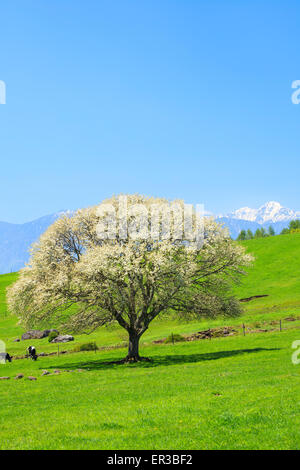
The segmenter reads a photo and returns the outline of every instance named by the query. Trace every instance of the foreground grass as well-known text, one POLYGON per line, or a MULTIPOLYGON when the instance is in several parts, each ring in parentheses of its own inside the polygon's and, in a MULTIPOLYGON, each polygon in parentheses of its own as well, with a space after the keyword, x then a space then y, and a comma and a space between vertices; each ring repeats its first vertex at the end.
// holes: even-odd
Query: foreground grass
POLYGON ((279 333, 271 333, 150 347, 143 348, 142 354, 152 356, 153 362, 134 365, 114 365, 107 363, 125 356, 125 350, 93 353, 82 353, 40 358, 36 363, 25 360, 19 360, 1 367, 1 375, 12 376, 10 380, 0 382, 1 418, 0 449, 300 449, 300 402, 299 398, 300 368, 291 363, 291 342, 300 338, 300 334, 297 330, 279 333), (37 377, 37 382, 31 382, 27 379, 13 380, 14 375, 21 373, 37 377), (62 371, 60 375, 41 376, 43 368, 52 372, 58 368, 62 371))

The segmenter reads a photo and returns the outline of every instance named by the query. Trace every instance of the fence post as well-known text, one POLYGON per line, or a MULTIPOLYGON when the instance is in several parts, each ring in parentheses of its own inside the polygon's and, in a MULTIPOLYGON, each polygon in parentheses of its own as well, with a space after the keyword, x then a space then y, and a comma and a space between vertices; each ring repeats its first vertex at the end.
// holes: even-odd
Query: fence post
POLYGON ((280 333, 282 330, 282 320, 280 318, 280 333))
POLYGON ((59 356, 59 343, 57 343, 58 347, 57 355, 59 356))
POLYGON ((243 328, 243 335, 244 337, 246 333, 245 332, 245 327, 244 322, 242 326, 243 328))

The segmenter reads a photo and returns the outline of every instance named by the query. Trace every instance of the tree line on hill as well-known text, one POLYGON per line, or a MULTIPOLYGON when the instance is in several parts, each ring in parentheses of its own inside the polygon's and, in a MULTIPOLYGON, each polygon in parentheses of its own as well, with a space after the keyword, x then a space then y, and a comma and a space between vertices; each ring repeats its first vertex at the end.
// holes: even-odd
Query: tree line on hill
MULTIPOLYGON (((250 229, 246 230, 241 230, 241 231, 237 238, 238 241, 250 240, 251 239, 263 238, 276 235, 275 232, 274 227, 270 226, 267 231, 265 228, 257 229, 254 234, 250 229)), ((290 222, 288 227, 283 229, 280 234, 282 235, 286 234, 295 233, 300 233, 300 221, 298 218, 297 220, 293 220, 290 222)))
POLYGON ((281 233, 282 235, 292 233, 300 233, 300 220, 298 219, 296 220, 292 220, 290 223, 288 228, 283 229, 281 233))

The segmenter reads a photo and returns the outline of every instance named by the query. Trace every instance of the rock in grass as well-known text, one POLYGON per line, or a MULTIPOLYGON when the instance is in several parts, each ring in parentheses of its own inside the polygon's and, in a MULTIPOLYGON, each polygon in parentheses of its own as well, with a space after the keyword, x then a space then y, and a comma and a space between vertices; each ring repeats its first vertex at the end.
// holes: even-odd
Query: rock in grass
POLYGON ((50 375, 50 372, 46 370, 44 370, 41 375, 43 376, 48 375, 50 375))
POLYGON ((59 335, 50 342, 52 343, 63 343, 67 342, 75 340, 73 339, 75 338, 71 335, 59 335))
POLYGON ((12 342, 20 342, 20 340, 21 339, 17 338, 12 342))
POLYGON ((21 338, 22 338, 22 340, 36 339, 40 339, 50 336, 48 335, 52 332, 60 333, 55 329, 47 329, 42 331, 38 330, 30 330, 23 334, 21 338))
POLYGON ((21 379, 25 376, 22 374, 17 374, 15 378, 16 379, 21 379))
POLYGON ((28 380, 35 381, 37 380, 37 378, 32 376, 28 376, 28 380))
POLYGON ((37 339, 42 339, 44 337, 44 333, 42 331, 36 330, 30 330, 28 331, 21 336, 22 340, 37 339))
POLYGON ((4 376, 2 377, 0 377, 0 380, 9 380, 10 378, 11 377, 4 376))

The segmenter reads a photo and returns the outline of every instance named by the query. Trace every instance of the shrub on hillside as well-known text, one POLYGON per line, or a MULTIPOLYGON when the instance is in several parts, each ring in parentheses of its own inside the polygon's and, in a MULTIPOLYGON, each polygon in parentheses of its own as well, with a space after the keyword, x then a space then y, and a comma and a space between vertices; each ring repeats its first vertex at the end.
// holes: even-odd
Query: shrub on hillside
POLYGON ((185 341, 185 338, 182 336, 178 334, 173 334, 172 332, 172 334, 168 336, 164 342, 167 343, 172 343, 185 341))
POLYGON ((59 333, 55 331, 51 331, 53 332, 50 332, 48 338, 48 342, 50 342, 54 339, 59 335, 59 333))
POLYGON ((89 342, 87 343, 79 344, 75 346, 73 350, 74 352, 91 351, 96 351, 99 349, 96 343, 97 342, 89 342))

